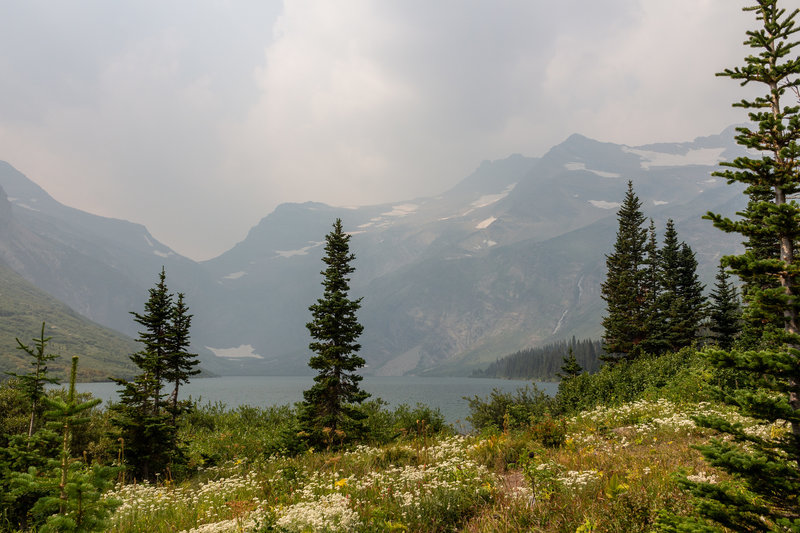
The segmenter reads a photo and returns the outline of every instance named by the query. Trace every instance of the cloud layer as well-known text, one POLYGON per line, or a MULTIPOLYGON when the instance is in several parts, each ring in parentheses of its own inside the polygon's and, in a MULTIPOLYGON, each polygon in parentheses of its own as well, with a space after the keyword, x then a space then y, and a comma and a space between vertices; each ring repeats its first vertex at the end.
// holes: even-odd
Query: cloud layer
POLYGON ((564 0, 558 4, 532 1, 391 0, 386 2, 309 0, 284 2, 204 0, 57 3, 34 0, 6 5, 0 34, 0 157, 23 171, 62 202, 97 214, 138 221, 174 250, 198 259, 213 257, 242 239, 250 227, 281 202, 313 200, 345 205, 397 201, 444 191, 481 162, 517 153, 539 155, 574 132, 603 140, 633 145, 661 141, 680 141, 717 132, 744 117, 729 105, 743 96, 737 83, 713 77, 715 72, 742 62, 744 31, 752 25, 739 0, 564 0))

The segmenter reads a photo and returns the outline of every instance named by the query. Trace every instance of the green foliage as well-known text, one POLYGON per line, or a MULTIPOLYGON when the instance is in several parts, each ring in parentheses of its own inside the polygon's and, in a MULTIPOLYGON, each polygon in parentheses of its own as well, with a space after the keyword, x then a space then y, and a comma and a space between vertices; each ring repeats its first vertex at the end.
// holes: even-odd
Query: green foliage
POLYGON ((87 412, 102 401, 98 399, 80 402, 75 391, 78 357, 73 357, 69 389, 66 400, 55 396, 43 398, 48 410, 45 414, 54 428, 59 428, 61 440, 60 459, 51 462, 51 469, 40 474, 33 468, 15 479, 18 484, 49 488, 49 493, 38 500, 30 512, 47 517, 46 523, 38 530, 44 532, 58 531, 71 532, 97 531, 105 528, 110 511, 119 504, 115 501, 102 499, 103 492, 110 488, 118 469, 96 465, 89 467, 71 459, 71 442, 75 427, 88 424, 87 412))
POLYGON ((15 378, 11 378, 0 383, 0 447, 7 445, 7 439, 12 435, 21 433, 27 430, 29 423, 30 406, 27 398, 20 388, 20 382, 15 378))
POLYGON ((299 419, 304 433, 310 443, 317 444, 349 441, 360 438, 364 434, 363 413, 356 407, 370 395, 358 387, 362 377, 355 372, 366 363, 357 353, 361 347, 357 340, 364 328, 358 321, 356 313, 360 307, 361 299, 350 299, 348 295, 350 276, 355 270, 351 263, 356 258, 349 250, 350 236, 343 231, 341 219, 336 219, 331 232, 326 235, 325 255, 322 260, 328 266, 323 272, 323 297, 309 307, 313 320, 306 325, 313 339, 308 348, 317 354, 311 357, 308 365, 319 373, 314 377, 315 384, 305 392, 299 419))
POLYGON ((49 468, 53 457, 57 457, 59 441, 58 435, 50 429, 40 429, 29 438, 25 433, 27 424, 20 433, 8 436, 8 441, 6 447, 0 447, 0 531, 4 531, 4 525, 13 530, 19 529, 23 530, 36 523, 42 521, 44 517, 34 518, 29 512, 39 499, 48 495, 50 488, 40 485, 25 484, 20 486, 15 480, 18 476, 31 470, 36 471, 49 468))
POLYGON ((691 348, 686 348, 677 352, 673 352, 657 356, 646 354, 634 361, 619 362, 613 365, 605 365, 595 375, 583 374, 561 382, 555 400, 559 412, 572 414, 601 405, 614 406, 644 398, 654 398, 661 397, 677 401, 700 401, 710 398, 710 383, 716 383, 717 377, 709 371, 701 355, 691 348))
POLYGON ((401 404, 393 409, 387 409, 385 402, 380 399, 374 399, 363 403, 360 408, 365 415, 364 421, 365 431, 364 440, 372 444, 386 444, 404 438, 421 438, 453 434, 453 428, 446 423, 444 416, 439 409, 419 403, 412 407, 407 404, 401 404))
POLYGON ((535 384, 519 388, 515 393, 506 393, 495 388, 488 397, 484 398, 477 396, 470 398, 465 398, 469 404, 470 414, 466 419, 477 431, 492 430, 497 431, 527 427, 533 419, 545 416, 554 405, 552 398, 537 388, 535 384))
POLYGON ((111 424, 118 430, 120 449, 119 454, 128 466, 131 478, 141 480, 152 480, 158 474, 163 473, 173 461, 179 458, 178 442, 175 429, 171 424, 171 416, 163 411, 154 412, 152 392, 156 389, 149 374, 141 374, 132 382, 118 382, 124 386, 120 394, 120 402, 111 406, 112 416, 111 424))

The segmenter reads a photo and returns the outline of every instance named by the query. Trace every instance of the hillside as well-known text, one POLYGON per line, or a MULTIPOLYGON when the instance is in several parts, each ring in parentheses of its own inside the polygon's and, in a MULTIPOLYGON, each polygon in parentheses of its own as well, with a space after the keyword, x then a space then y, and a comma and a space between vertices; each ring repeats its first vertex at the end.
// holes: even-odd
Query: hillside
POLYGON ((72 356, 79 355, 79 378, 85 381, 105 380, 109 377, 130 377, 134 372, 127 356, 140 348, 134 340, 110 329, 93 323, 32 285, 0 261, 0 363, 0 371, 11 371, 22 373, 29 371, 30 358, 17 348, 16 338, 28 345, 33 345, 32 339, 40 336, 42 321, 46 322, 45 336, 52 336, 48 352, 60 355, 50 366, 55 375, 63 379, 72 356))

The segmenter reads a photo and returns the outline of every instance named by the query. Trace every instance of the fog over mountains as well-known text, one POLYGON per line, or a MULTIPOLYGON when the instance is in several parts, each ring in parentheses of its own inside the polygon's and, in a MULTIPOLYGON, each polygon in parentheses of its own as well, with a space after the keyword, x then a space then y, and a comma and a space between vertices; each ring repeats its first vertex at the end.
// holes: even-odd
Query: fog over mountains
POLYGON ((284 204, 258 222, 243 241, 215 259, 198 263, 179 255, 152 237, 145 227, 120 220, 99 217, 60 204, 7 162, 0 165, 0 259, 30 282, 96 322, 135 337, 137 328, 128 312, 140 312, 163 264, 170 290, 185 292, 193 317, 193 350, 200 354, 204 368, 222 374, 307 374, 309 305, 321 296, 323 241, 335 218, 341 217, 356 257, 351 296, 364 298, 359 318, 365 327, 362 342, 367 374, 398 375, 409 373, 464 374, 510 352, 564 337, 599 337, 603 304, 599 293, 617 227, 616 210, 631 179, 645 211, 661 232, 667 218, 674 218, 680 237, 695 249, 704 281, 711 283, 720 256, 738 249, 737 237, 725 235, 700 218, 709 209, 731 216, 746 203, 740 189, 710 175, 720 162, 740 154, 731 127, 722 133, 688 142, 629 147, 573 135, 539 159, 514 155, 499 161, 487 161, 454 188, 438 196, 356 208, 334 207, 318 203, 284 204))

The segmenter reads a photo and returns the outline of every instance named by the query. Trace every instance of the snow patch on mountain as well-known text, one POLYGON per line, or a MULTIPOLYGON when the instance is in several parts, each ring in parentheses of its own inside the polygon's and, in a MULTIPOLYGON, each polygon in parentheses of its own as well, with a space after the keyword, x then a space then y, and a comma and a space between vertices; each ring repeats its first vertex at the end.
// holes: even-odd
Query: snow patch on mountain
MULTIPOLYGON (((23 202, 17 197, 7 196, 8 201, 19 207, 33 211, 39 212, 42 211, 29 205, 23 202)), ((36 202, 38 200, 34 198, 29 200, 32 202, 36 202)))
POLYGON ((309 250, 314 248, 323 244, 325 242, 318 242, 308 241, 311 243, 309 245, 298 249, 285 251, 281 250, 276 250, 275 252, 279 257, 286 258, 290 258, 296 256, 308 255, 309 250))
POLYGON ((165 252, 157 250, 154 250, 153 253, 155 255, 162 258, 166 258, 174 254, 171 253, 173 252, 165 252))
POLYGON ((614 209, 619 208, 621 204, 617 202, 611 202, 600 200, 589 200, 588 202, 595 207, 603 209, 614 209))
POLYGON ((653 204, 656 206, 665 205, 669 203, 668 201, 654 200, 653 199, 653 204))
POLYGON ((674 154, 645 150, 641 150, 625 146, 621 149, 625 152, 639 156, 642 160, 640 164, 641 168, 648 170, 653 167, 668 166, 713 165, 716 165, 721 159, 725 148, 708 148, 691 150, 684 154, 674 154))
POLYGON ((406 216, 418 210, 419 206, 415 204, 402 204, 398 205, 392 206, 392 210, 381 214, 383 216, 401 217, 406 216))
POLYGON ((248 274, 244 271, 239 271, 237 272, 231 273, 227 275, 223 276, 223 279, 227 279, 232 280, 238 279, 248 274))
POLYGON ((493 204, 499 201, 508 196, 508 195, 515 187, 517 183, 512 183, 501 192, 496 194, 484 195, 479 198, 475 201, 471 203, 471 206, 475 208, 480 208, 488 206, 493 204))
POLYGON ((498 219, 495 217, 489 217, 476 225, 475 228, 480 230, 485 229, 488 227, 498 219))
POLYGON ((577 162, 571 162, 564 165, 565 168, 570 171, 574 171, 581 170, 591 172, 601 177, 608 178, 618 178, 622 176, 618 173, 602 171, 593 169, 586 168, 585 163, 577 162))
POLYGON ((262 355, 255 353, 253 346, 249 344, 245 345, 241 345, 237 347, 227 348, 215 348, 208 346, 205 347, 217 357, 228 359, 243 359, 247 358, 256 359, 264 359, 262 355))

